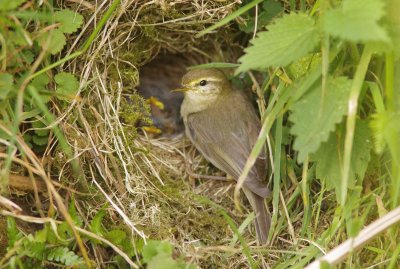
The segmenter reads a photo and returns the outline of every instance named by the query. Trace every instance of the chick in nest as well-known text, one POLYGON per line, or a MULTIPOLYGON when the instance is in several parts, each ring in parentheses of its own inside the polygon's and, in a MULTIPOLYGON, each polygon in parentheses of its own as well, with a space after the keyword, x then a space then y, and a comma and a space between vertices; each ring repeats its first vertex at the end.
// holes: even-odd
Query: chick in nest
POLYGON ((186 67, 195 64, 193 59, 190 59, 182 55, 170 54, 159 54, 154 60, 143 66, 140 70, 140 84, 138 87, 138 93, 146 98, 151 107, 152 118, 154 126, 145 128, 148 132, 155 133, 172 134, 182 132, 183 130, 183 124, 179 111, 183 98, 183 93, 172 93, 171 90, 178 88, 180 84, 181 77, 187 72, 186 67))

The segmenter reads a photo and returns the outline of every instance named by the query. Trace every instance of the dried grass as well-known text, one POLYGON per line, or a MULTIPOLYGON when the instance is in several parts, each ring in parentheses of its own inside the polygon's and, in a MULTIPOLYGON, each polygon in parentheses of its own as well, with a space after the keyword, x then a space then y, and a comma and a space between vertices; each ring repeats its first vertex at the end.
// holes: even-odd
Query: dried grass
MULTIPOLYGON (((194 33, 220 20, 237 7, 241 1, 189 1, 185 0, 171 1, 146 1, 124 0, 99 34, 87 53, 60 68, 80 75, 80 97, 66 107, 54 105, 59 116, 57 122, 64 132, 83 173, 78 176, 74 175, 69 164, 72 160, 55 148, 55 142, 50 144, 41 162, 42 169, 52 174, 53 180, 56 176, 62 184, 86 194, 76 194, 77 209, 87 225, 97 212, 107 206, 108 215, 104 224, 108 228, 123 227, 131 232, 132 242, 151 239, 166 239, 172 242, 180 255, 203 268, 247 268, 247 261, 239 244, 229 245, 233 235, 219 209, 202 201, 199 197, 207 197, 221 206, 240 224, 248 214, 239 212, 234 208, 233 195, 235 184, 231 182, 196 180, 187 176, 187 167, 199 174, 223 176, 195 153, 183 136, 154 138, 143 133, 137 134, 132 126, 137 120, 146 118, 146 107, 134 91, 139 83, 138 69, 162 52, 200 55, 205 61, 235 59, 235 49, 241 45, 233 42, 229 26, 199 39, 194 39, 194 33), (134 98, 140 106, 134 108, 135 118, 130 122, 123 122, 120 117, 125 111, 127 95, 134 98)), ((71 39, 67 54, 72 53, 85 38, 102 15, 106 12, 112 1, 105 0, 94 3, 81 0, 72 0, 61 3, 85 15, 86 23, 79 35, 71 39)), ((274 235, 274 245, 280 249, 290 249, 297 240, 293 231, 289 234, 274 235)), ((283 252, 264 248, 259 250, 270 263, 277 262, 283 252)), ((246 240, 254 245, 254 234, 246 230, 244 234, 246 240)), ((97 253, 91 256, 99 265, 106 258, 97 253)), ((290 189, 282 195, 282 202, 288 199, 294 190, 290 189)), ((292 216, 295 230, 299 228, 295 221, 302 219, 299 211, 297 216, 292 216)))
MULTIPOLYGON (((136 95, 134 90, 139 82, 138 69, 161 52, 201 55, 205 61, 221 59, 223 54, 229 54, 233 50, 222 52, 221 46, 231 41, 227 39, 228 28, 200 39, 194 39, 194 33, 219 20, 234 10, 240 1, 134 1, 130 0, 122 2, 115 15, 107 23, 86 55, 71 62, 62 68, 80 75, 82 100, 73 102, 68 108, 60 108, 60 123, 85 173, 86 189, 92 191, 91 184, 102 198, 77 200, 79 204, 79 210, 88 222, 108 201, 109 207, 109 217, 118 225, 128 227, 132 232, 132 241, 152 239, 166 239, 172 242, 178 251, 190 260, 202 267, 215 266, 222 267, 229 266, 240 267, 246 264, 245 258, 237 253, 233 259, 211 249, 207 250, 204 245, 223 245, 233 236, 218 210, 195 199, 198 194, 207 196, 221 204, 239 219, 243 216, 234 211, 232 200, 233 183, 196 182, 187 179, 185 157, 189 145, 182 135, 172 138, 153 138, 146 135, 129 133, 132 129, 128 125, 135 122, 121 122, 120 114, 123 112, 126 96, 136 95)), ((81 1, 77 3, 68 3, 68 7, 84 14, 95 11, 93 15, 86 17, 85 32, 90 32, 94 22, 106 11, 112 1, 103 1, 96 6, 81 1)), ((199 155, 193 159, 191 166, 194 171, 210 175, 209 167, 199 155)), ((75 183, 68 180, 71 171, 63 168, 59 178, 69 185, 75 183)), ((86 35, 81 33, 70 46, 69 52, 73 51, 86 35)), ((140 113, 144 108, 137 108, 138 118, 145 117, 145 113, 140 113)), ((75 189, 82 185, 82 182, 76 182, 75 189)), ((58 163, 68 163, 62 157, 58 163)), ((107 227, 115 226, 108 222, 107 227)))

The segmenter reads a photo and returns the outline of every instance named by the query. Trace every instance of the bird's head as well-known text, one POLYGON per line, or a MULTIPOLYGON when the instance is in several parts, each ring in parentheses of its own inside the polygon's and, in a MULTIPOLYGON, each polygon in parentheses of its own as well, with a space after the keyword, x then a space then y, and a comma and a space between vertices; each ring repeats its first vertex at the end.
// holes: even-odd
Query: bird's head
POLYGON ((185 74, 182 79, 182 88, 175 90, 176 91, 180 91, 185 93, 185 96, 189 95, 195 98, 195 96, 203 97, 203 98, 208 96, 211 98, 219 95, 224 92, 228 91, 230 88, 228 79, 222 71, 214 68, 208 69, 198 69, 192 70, 185 74))

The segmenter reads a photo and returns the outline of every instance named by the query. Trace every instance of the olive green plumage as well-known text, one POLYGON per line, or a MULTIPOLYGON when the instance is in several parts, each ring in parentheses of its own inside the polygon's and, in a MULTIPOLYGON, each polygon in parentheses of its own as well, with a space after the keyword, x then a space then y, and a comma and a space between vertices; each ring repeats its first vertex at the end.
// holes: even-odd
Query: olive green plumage
MULTIPOLYGON (((182 90, 185 94, 181 109, 181 115, 183 119, 187 136, 208 161, 237 180, 257 139, 260 128, 260 121, 252 105, 242 92, 233 89, 223 72, 217 69, 202 69, 188 72, 182 79, 182 90)), ((266 244, 270 223, 270 218, 265 205, 265 198, 270 194, 265 180, 267 161, 265 152, 262 152, 250 172, 244 183, 243 190, 251 205, 256 215, 256 228, 258 244, 266 244)))

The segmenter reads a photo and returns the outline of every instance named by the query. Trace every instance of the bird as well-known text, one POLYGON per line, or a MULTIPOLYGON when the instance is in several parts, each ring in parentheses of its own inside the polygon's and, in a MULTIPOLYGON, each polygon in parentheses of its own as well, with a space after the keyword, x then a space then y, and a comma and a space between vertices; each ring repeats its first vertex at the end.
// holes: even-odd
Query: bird
MULTIPOLYGON (((189 71, 182 77, 181 88, 174 90, 185 94, 181 106, 180 113, 183 120, 186 135, 197 149, 208 161, 234 179, 238 180, 253 147, 256 142, 261 126, 260 120, 251 102, 243 92, 232 87, 226 75, 222 70, 214 68, 206 69, 193 69, 189 71)), ((270 197, 270 192, 266 181, 267 167, 267 159, 265 151, 262 151, 244 182, 243 190, 255 214, 256 237, 258 245, 267 244, 270 225, 270 215, 266 207, 266 198, 270 197)))

